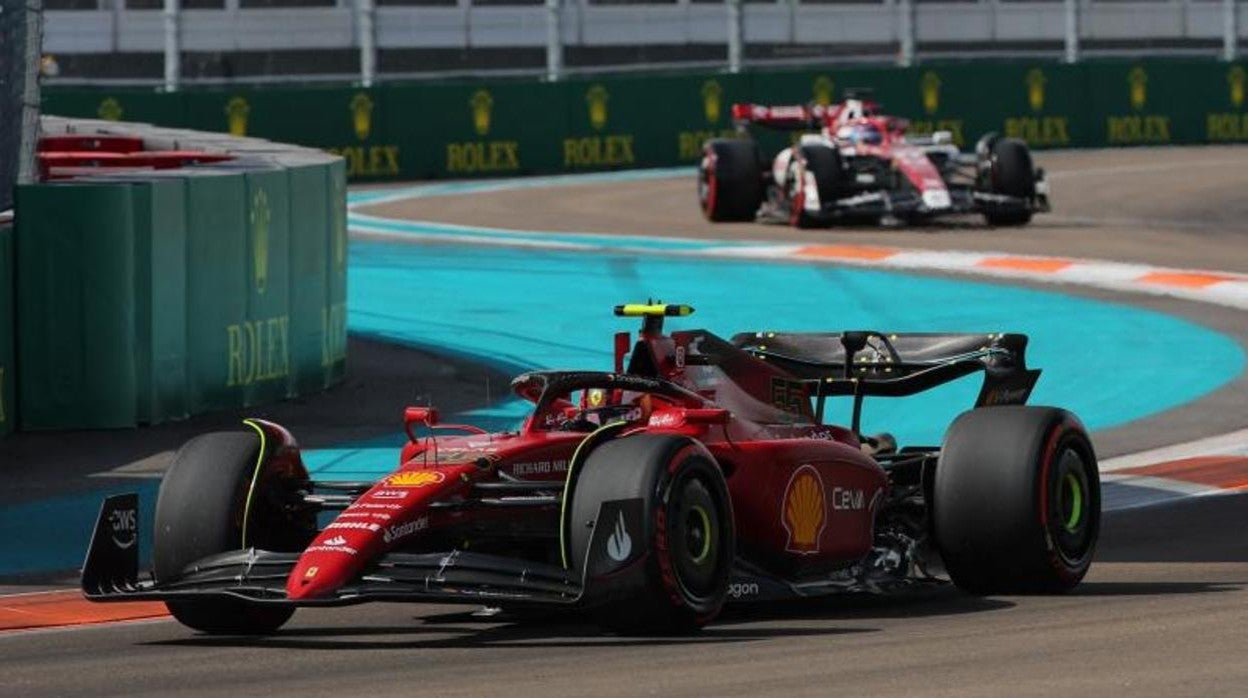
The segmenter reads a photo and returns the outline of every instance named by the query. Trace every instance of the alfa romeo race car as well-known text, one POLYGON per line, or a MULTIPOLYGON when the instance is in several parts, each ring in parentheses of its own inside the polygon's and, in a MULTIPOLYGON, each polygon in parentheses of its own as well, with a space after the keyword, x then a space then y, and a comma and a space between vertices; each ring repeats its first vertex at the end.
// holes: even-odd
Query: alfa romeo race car
POLYGON ((746 136, 750 125, 797 131, 818 130, 802 134, 792 146, 780 150, 768 167, 755 140, 749 138, 708 140, 704 145, 698 180, 698 197, 705 216, 712 221, 748 221, 783 222, 799 227, 825 226, 838 221, 879 221, 888 225, 920 221, 942 215, 980 213, 991 225, 1012 226, 1027 224, 1035 212, 1049 211, 1048 189, 1043 170, 1034 167, 1025 142, 988 133, 979 140, 973 154, 960 153, 949 132, 939 131, 927 137, 907 137, 907 120, 881 114, 874 102, 853 95, 840 104, 803 106, 732 105, 732 117, 746 136))
POLYGON ((1040 372, 1025 366, 1026 336, 1014 334, 891 334, 871 331, 801 334, 747 331, 727 341, 703 329, 663 333, 664 318, 690 315, 688 305, 618 305, 616 315, 644 318, 639 337, 616 333, 612 371, 536 371, 517 376, 511 387, 534 408, 517 430, 490 434, 470 425, 442 423, 432 407, 406 408, 407 439, 396 470, 374 482, 323 482, 310 479, 293 436, 277 424, 252 419, 244 431, 205 434, 182 446, 161 484, 154 516, 153 570, 138 574, 138 496, 124 493, 104 500, 80 580, 87 599, 104 602, 159 598, 184 625, 208 633, 252 634, 276 631, 298 607, 332 606, 374 601, 461 602, 522 611, 536 607, 578 609, 618 632, 662 633, 692 631, 714 619, 725 603, 811 597, 849 591, 882 593, 948 582, 974 594, 1069 591, 1089 569, 1098 535, 1101 500, 1096 456, 1077 417, 1057 408, 1024 406, 1040 372), (977 403, 949 426, 943 445, 897 447, 892 438, 859 433, 863 399, 910 395, 977 372, 984 376, 977 403), (847 398, 853 417, 848 427, 823 422, 831 398, 847 398))

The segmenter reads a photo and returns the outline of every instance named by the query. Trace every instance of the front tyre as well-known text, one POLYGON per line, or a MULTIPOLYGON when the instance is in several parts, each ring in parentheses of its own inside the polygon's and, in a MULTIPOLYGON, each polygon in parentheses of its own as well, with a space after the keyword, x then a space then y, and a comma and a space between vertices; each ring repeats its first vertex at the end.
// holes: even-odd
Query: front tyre
POLYGON ((1077 418, 1067 411, 1049 407, 1003 406, 971 410, 958 417, 947 432, 937 466, 933 496, 934 537, 949 574, 956 586, 975 594, 1018 593, 1060 593, 1072 589, 1084 578, 1091 564, 1099 532, 1101 501, 1097 463, 1091 442, 1077 418))
POLYGON ((726 599, 735 550, 735 535, 730 498, 722 472, 709 453, 698 442, 676 435, 642 434, 604 443, 587 457, 572 496, 571 543, 574 570, 584 570, 594 530, 579 524, 596 520, 601 502, 625 499, 643 500, 643 532, 647 551, 638 592, 627 598, 615 598, 595 611, 599 622, 609 629, 626 634, 675 634, 695 631, 716 617, 726 599))
MULTIPOLYGON (((1036 178, 1035 169, 1026 143, 1017 138, 995 138, 987 145, 990 149, 986 166, 988 191, 1029 202, 1034 201, 1036 190, 1036 178)), ((990 209, 984 213, 987 223, 997 226, 1019 226, 1030 222, 1033 213, 1029 207, 990 209)))
MULTIPOLYGON (((254 432, 222 432, 202 435, 186 443, 178 452, 162 481, 156 505, 153 568, 157 583, 176 581, 190 564, 205 557, 242 548, 244 517, 251 536, 246 545, 271 550, 298 550, 315 531, 315 519, 290 514, 275 504, 285 490, 295 484, 301 473, 282 474, 263 468, 260 437, 254 432), (254 493, 250 484, 260 468, 254 493)), ((170 613, 182 624, 205 633, 254 635, 271 633, 281 627, 294 613, 293 607, 252 604, 241 600, 211 598, 166 601, 170 613)))
POLYGON ((705 217, 712 222, 753 221, 762 202, 764 191, 762 164, 757 144, 750 140, 740 139, 711 139, 704 144, 702 161, 699 168, 698 187, 699 205, 705 217))

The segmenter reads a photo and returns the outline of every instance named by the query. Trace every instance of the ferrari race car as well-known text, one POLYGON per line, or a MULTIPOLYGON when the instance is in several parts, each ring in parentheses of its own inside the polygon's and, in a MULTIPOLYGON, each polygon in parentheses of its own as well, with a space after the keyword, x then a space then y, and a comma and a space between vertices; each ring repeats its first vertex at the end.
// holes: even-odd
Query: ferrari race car
POLYGON ((748 134, 749 125, 796 131, 819 130, 800 135, 795 144, 778 152, 768 168, 754 139, 710 139, 704 145, 698 180, 698 196, 704 215, 711 221, 748 221, 783 222, 799 227, 826 226, 838 221, 878 221, 888 225, 920 221, 947 214, 981 213, 991 225, 1012 226, 1027 224, 1035 212, 1049 211, 1048 189, 1043 170, 1034 167, 1025 142, 988 133, 979 140, 973 154, 960 153, 949 132, 937 132, 927 137, 907 137, 907 120, 880 114, 877 105, 868 99, 852 97, 837 105, 769 106, 734 104, 731 111, 739 129, 748 134))
POLYGON ((691 314, 688 305, 618 305, 616 315, 642 317, 641 335, 616 334, 612 371, 537 371, 518 376, 511 386, 533 409, 516 431, 488 433, 469 425, 441 423, 432 407, 408 407, 404 420, 408 437, 397 470, 375 482, 311 481, 293 436, 277 424, 247 419, 245 431, 201 435, 180 448, 161 485, 154 515, 153 570, 138 574, 138 497, 124 493, 104 500, 80 580, 86 597, 101 602, 159 598, 184 625, 207 633, 256 634, 276 631, 297 608, 388 601, 471 603, 520 612, 537 608, 579 609, 613 631, 648 634, 692 631, 713 620, 726 602, 791 599, 847 592, 890 592, 951 582, 972 594, 1069 591, 1089 569, 1098 535, 1101 498, 1096 457, 1081 422, 1061 408, 1023 406, 1040 373, 1025 364, 1026 336, 1014 334, 742 333, 727 341, 703 329, 663 333, 664 318, 691 314), (910 395, 977 372, 984 376, 978 402, 949 427, 942 446, 897 446, 891 438, 858 433, 863 399, 910 395), (853 417, 849 427, 823 423, 825 407, 831 398, 847 398, 853 417))

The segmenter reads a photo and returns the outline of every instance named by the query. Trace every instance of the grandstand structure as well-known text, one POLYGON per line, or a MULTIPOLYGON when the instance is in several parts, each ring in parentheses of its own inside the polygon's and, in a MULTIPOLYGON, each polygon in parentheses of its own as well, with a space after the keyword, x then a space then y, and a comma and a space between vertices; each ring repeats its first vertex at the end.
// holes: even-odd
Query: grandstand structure
POLYGON ((553 79, 569 73, 684 67, 737 69, 753 66, 862 61, 909 63, 933 58, 1020 57, 1076 60, 1084 56, 1185 54, 1233 58, 1247 27, 1233 0, 528 0, 45 0, 48 82, 164 83, 169 90, 184 84, 277 81, 352 80, 369 84, 379 80, 478 74, 544 74, 553 79))

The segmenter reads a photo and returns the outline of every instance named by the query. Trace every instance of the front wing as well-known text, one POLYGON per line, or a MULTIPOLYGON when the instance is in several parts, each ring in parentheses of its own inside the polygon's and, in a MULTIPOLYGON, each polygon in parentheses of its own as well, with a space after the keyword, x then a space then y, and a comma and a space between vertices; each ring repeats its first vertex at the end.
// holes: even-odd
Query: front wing
MULTIPOLYGON (((357 578, 326 597, 293 601, 286 597, 286 580, 299 559, 300 553, 242 549, 204 558, 190 565, 176 580, 160 581, 138 572, 138 495, 126 494, 108 497, 103 503, 83 569, 81 584, 85 598, 94 601, 174 600, 230 597, 255 603, 306 606, 341 606, 376 601, 401 601, 486 604, 585 605, 625 594, 635 588, 649 551, 637 544, 632 554, 621 562, 607 556, 606 544, 612 525, 596 526, 587 567, 593 574, 578 575, 559 566, 514 558, 456 550, 436 553, 389 553, 379 557, 357 578)), ((640 509, 640 500, 616 500, 602 503, 597 521, 615 522, 622 512, 631 520, 640 509)))

